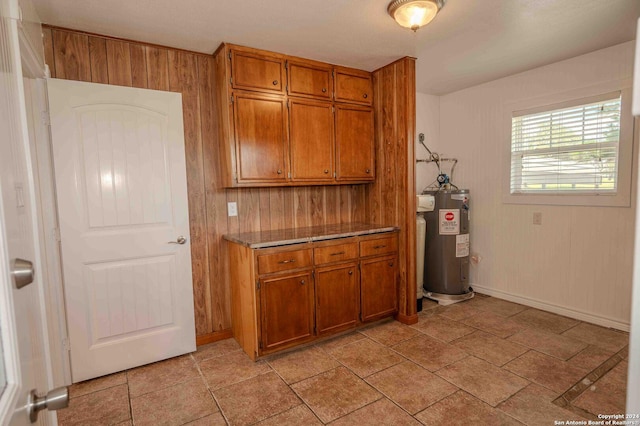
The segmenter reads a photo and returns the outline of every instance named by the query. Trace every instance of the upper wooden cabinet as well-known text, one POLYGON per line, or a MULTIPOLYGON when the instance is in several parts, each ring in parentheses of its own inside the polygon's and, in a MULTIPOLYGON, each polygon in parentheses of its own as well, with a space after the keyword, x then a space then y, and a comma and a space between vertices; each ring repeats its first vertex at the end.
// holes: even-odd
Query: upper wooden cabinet
POLYGON ((370 182, 374 180, 374 145, 371 74, 367 72, 240 46, 222 44, 215 54, 214 126, 218 136, 219 180, 224 187, 241 187, 348 184, 370 182))
POLYGON ((306 100, 296 100, 290 99, 289 103, 290 125, 290 143, 291 177, 293 182, 316 181, 322 181, 330 183, 334 180, 334 145, 333 112, 331 103, 306 100))
POLYGON ((336 180, 341 181, 353 181, 374 180, 375 176, 374 157, 374 125, 373 114, 370 109, 351 105, 336 105, 335 109, 336 143, 336 180))
POLYGON ((287 180, 288 173, 287 160, 287 133, 286 124, 287 114, 285 101, 278 97, 271 97, 254 93, 234 94, 233 109, 237 163, 237 179, 239 183, 266 182, 283 182, 287 180))
POLYGON ((324 100, 330 100, 333 93, 333 89, 332 66, 309 61, 303 61, 289 60, 286 67, 288 72, 288 93, 290 96, 318 98, 324 100))
POLYGON ((280 57, 263 55, 235 49, 231 51, 231 84, 234 89, 239 89, 272 93, 283 94, 285 86, 285 60, 280 57))
POLYGON ((335 67, 335 100, 338 102, 351 102, 366 105, 372 105, 373 101, 373 91, 372 78, 370 73, 362 71, 340 67, 335 67))

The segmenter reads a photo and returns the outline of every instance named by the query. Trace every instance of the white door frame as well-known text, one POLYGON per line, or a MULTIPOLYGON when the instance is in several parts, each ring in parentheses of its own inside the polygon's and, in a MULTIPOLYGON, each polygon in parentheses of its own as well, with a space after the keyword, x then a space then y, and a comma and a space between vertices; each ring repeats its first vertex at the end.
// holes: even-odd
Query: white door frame
POLYGON ((48 331, 51 357, 53 388, 72 384, 67 330, 60 250, 60 242, 51 147, 46 80, 38 77, 38 79, 25 79, 26 102, 32 106, 27 112, 32 133, 30 140, 34 175, 35 196, 36 200, 35 211, 37 215, 39 238, 41 243, 39 248, 42 261, 42 274, 45 279, 44 293, 46 312, 46 327, 48 331))
MULTIPOLYGON (((12 177, 20 179, 21 188, 16 186, 16 200, 20 200, 21 191, 27 211, 24 216, 27 220, 23 225, 29 229, 28 255, 34 266, 34 283, 30 284, 29 293, 20 293, 27 289, 15 290, 11 277, 11 267, 8 263, 10 252, 4 213, 17 206, 4 206, 0 196, 0 304, 0 330, 4 344, 5 365, 7 376, 7 384, 4 395, 0 400, 0 425, 12 420, 21 424, 28 421, 26 414, 27 395, 32 386, 40 393, 48 391, 52 385, 52 371, 50 363, 50 350, 46 324, 43 275, 41 271, 40 243, 36 213, 36 196, 34 192, 34 165, 31 161, 33 154, 30 144, 30 133, 28 111, 31 99, 26 96, 23 76, 31 78, 44 77, 44 64, 32 42, 34 28, 38 34, 40 24, 28 0, 21 0, 20 5, 29 9, 24 16, 16 0, 0 0, 1 17, 7 28, 4 53, 10 55, 11 78, 15 81, 6 80, 9 93, 15 90, 15 99, 5 106, 16 114, 16 130, 2 129, 8 135, 13 135, 13 141, 4 141, 18 146, 22 156, 14 160, 23 162, 21 175, 12 177), (29 294, 28 307, 39 312, 39 322, 18 323, 15 294, 22 294, 21 304, 25 301, 24 296, 29 294), (37 331, 26 352, 21 352, 26 339, 17 333, 30 333, 26 330, 37 331), (34 364, 30 364, 36 355, 38 360, 34 364)), ((57 424, 55 412, 46 412, 39 416, 40 424, 57 424)))

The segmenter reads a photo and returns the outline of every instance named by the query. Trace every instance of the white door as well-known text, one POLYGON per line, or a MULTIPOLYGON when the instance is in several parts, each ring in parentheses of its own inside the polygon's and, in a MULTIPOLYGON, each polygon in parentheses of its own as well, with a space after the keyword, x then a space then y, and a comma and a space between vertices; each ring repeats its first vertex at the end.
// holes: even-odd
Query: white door
MULTIPOLYGON (((33 173, 30 167, 26 109, 18 44, 17 19, 17 2, 0 1, 0 222, 0 424, 21 425, 31 424, 27 410, 30 391, 35 388, 40 392, 47 392, 49 388, 47 337, 43 329, 44 314, 41 276, 39 272, 40 262, 35 248, 37 244, 34 211, 33 173), (33 282, 19 289, 13 281, 11 272, 16 259, 23 259, 33 263, 35 270, 33 282)), ((40 424, 50 424, 55 418, 42 414, 37 417, 40 424)))
POLYGON ((194 351, 195 337, 184 142, 181 94, 64 80, 50 79, 48 83, 55 176, 58 204, 68 329, 70 342, 72 381, 77 382, 194 351))

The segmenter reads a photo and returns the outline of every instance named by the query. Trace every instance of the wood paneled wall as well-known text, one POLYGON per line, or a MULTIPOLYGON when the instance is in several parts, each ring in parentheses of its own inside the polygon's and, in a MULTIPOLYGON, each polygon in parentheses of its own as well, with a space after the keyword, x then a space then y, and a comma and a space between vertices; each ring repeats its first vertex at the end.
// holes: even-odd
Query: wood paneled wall
POLYGON ((414 323, 418 320, 416 312, 416 218, 415 163, 414 141, 415 137, 415 59, 406 57, 390 64, 374 72, 374 95, 376 150, 376 181, 367 189, 367 204, 368 220, 373 223, 392 224, 400 227, 399 244, 399 311, 397 319, 405 323, 414 323))
MULTIPOLYGON (((189 202, 193 282, 197 343, 201 344, 231 336, 230 293, 226 245, 221 237, 226 233, 364 221, 368 219, 366 199, 369 185, 281 188, 241 189, 223 189, 218 187, 216 168, 218 167, 215 130, 212 125, 214 91, 213 56, 147 44, 110 38, 56 27, 44 26, 45 57, 53 78, 57 78, 171 91, 182 93, 189 202), (238 217, 227 218, 227 202, 238 202, 238 217)), ((388 216, 374 215, 384 220, 388 216)))

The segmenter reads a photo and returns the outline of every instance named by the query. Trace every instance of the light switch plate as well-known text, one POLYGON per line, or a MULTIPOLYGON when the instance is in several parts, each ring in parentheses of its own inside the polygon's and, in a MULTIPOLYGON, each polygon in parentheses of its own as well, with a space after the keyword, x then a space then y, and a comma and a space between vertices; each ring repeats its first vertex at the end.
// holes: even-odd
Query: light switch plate
POLYGON ((235 202, 228 202, 228 216, 230 217, 234 217, 238 216, 237 203, 235 202))

